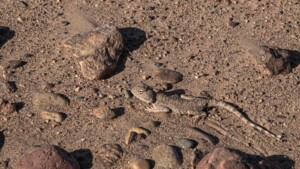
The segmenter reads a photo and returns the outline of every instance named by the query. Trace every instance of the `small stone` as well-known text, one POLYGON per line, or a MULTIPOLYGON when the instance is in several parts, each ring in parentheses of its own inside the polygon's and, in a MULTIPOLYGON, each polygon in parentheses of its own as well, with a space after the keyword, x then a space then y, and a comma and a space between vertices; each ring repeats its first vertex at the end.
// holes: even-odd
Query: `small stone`
POLYGON ((81 87, 77 87, 73 90, 76 92, 79 92, 81 89, 81 87))
POLYGON ((143 75, 142 78, 143 80, 147 80, 151 77, 147 75, 143 75))
POLYGON ((107 167, 111 167, 115 165, 118 160, 122 157, 123 153, 123 151, 121 147, 117 144, 105 144, 103 145, 102 145, 96 154, 97 157, 102 165, 107 168, 107 167))
POLYGON ((27 63, 25 61, 19 60, 9 60, 8 63, 8 68, 9 68, 15 69, 23 66, 27 63))
POLYGON ((127 99, 132 98, 133 95, 132 94, 130 91, 131 90, 125 90, 124 93, 125 98, 127 99))
POLYGON ((164 168, 166 169, 170 169, 179 168, 182 162, 182 160, 179 154, 172 146, 165 145, 161 145, 153 149, 152 157, 155 162, 155 166, 164 168))
POLYGON ((176 144, 177 146, 183 149, 188 149, 195 148, 197 144, 197 142, 193 140, 184 138, 180 139, 179 139, 176 144))
POLYGON ((49 93, 43 92, 45 93, 34 93, 32 101, 35 107, 36 106, 38 108, 50 109, 54 109, 63 108, 69 105, 69 100, 63 96, 59 94, 53 93, 49 93))
POLYGON ((150 165, 148 160, 142 159, 135 159, 129 162, 129 167, 132 169, 150 169, 150 165))
POLYGON ((5 100, 0 98, 0 113, 2 114, 6 114, 4 115, 9 114, 11 114, 15 112, 16 112, 16 110, 15 106, 11 103, 9 103, 9 102, 5 100))
POLYGON ((16 169, 54 169, 52 168, 59 169, 80 169, 80 167, 78 163, 73 156, 61 148, 51 145, 45 145, 24 156, 19 162, 15 168, 16 169))
POLYGON ((160 122, 155 121, 151 120, 147 122, 142 125, 142 127, 151 131, 152 131, 160 125, 160 122))
POLYGON ((47 90, 52 89, 55 85, 50 83, 44 82, 41 84, 41 88, 44 90, 47 90))
POLYGON ((42 111, 40 114, 43 119, 46 120, 54 121, 60 123, 64 120, 64 118, 63 114, 62 114, 58 112, 42 111))
POLYGON ((101 120, 111 120, 116 117, 116 116, 115 112, 111 110, 108 106, 102 106, 93 110, 92 114, 101 120))
POLYGON ((165 69, 158 69, 154 71, 154 73, 153 77, 156 79, 166 83, 177 83, 181 81, 182 81, 183 77, 184 76, 180 73, 176 71, 165 69))
POLYGON ((112 100, 116 99, 116 96, 111 94, 109 94, 108 97, 109 98, 112 100))
POLYGON ((21 8, 23 9, 27 9, 28 5, 26 2, 22 1, 17 1, 17 5, 21 8))
POLYGON ((110 24, 104 26, 98 27, 88 32, 81 34, 76 35, 69 40, 64 44, 66 54, 74 59, 75 63, 81 71, 83 76, 84 77, 90 80, 102 79, 109 75, 113 73, 117 66, 118 60, 122 53, 124 46, 123 38, 119 30, 115 25, 110 24))

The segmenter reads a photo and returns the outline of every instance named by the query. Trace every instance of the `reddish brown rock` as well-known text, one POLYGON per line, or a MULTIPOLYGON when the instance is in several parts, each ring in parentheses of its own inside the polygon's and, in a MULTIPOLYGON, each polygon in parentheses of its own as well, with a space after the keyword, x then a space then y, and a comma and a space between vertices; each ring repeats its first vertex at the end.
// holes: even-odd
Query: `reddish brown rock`
POLYGON ((119 58, 122 53, 124 46, 123 39, 121 34, 116 26, 110 24, 110 25, 101 26, 83 34, 76 35, 66 42, 64 46, 66 50, 66 54, 73 58, 76 64, 82 72, 82 76, 90 80, 101 79, 110 74, 114 71, 117 65, 119 58))
POLYGON ((241 156, 235 152, 228 150, 230 149, 222 148, 217 148, 212 151, 212 152, 208 154, 201 160, 197 166, 197 169, 249 169, 249 166, 242 161, 242 156, 241 156))
POLYGON ((291 63, 291 57, 288 51, 288 50, 281 49, 276 47, 272 47, 272 48, 265 46, 260 46, 257 48, 253 48, 248 51, 251 56, 255 59, 259 70, 263 73, 265 74, 272 75, 285 74, 291 72, 292 68, 291 63))
POLYGON ((72 155, 67 152, 64 150, 56 146, 50 145, 45 145, 24 156, 16 167, 15 169, 80 169, 79 165, 72 155))

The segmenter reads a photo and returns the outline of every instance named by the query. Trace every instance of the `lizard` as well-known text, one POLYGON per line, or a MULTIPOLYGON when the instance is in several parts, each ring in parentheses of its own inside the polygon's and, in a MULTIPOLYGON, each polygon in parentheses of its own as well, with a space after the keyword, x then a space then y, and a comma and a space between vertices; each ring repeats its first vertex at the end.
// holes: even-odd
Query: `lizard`
POLYGON ((145 111, 157 113, 162 112, 166 113, 171 112, 178 114, 187 115, 194 115, 198 116, 202 113, 207 113, 203 112, 208 109, 213 107, 225 109, 235 115, 245 123, 249 125, 255 129, 269 136, 273 137, 277 139, 282 139, 282 135, 277 135, 270 131, 256 124, 247 118, 238 110, 230 104, 226 102, 209 98, 193 97, 194 98, 175 95, 170 96, 165 93, 161 92, 156 92, 149 86, 143 83, 134 86, 131 90, 132 94, 138 99, 144 102, 152 105, 152 107, 146 108, 145 111))

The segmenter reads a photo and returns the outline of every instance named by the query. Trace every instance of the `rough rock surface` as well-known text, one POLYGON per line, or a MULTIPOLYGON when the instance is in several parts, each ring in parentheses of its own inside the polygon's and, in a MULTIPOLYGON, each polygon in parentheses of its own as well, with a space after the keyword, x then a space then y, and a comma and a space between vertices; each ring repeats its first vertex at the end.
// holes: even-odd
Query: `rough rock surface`
POLYGON ((16 169, 80 169, 79 165, 72 155, 69 154, 64 150, 56 146, 50 145, 45 145, 28 154, 23 157, 15 168, 16 169))
POLYGON ((225 148, 217 148, 212 151, 212 152, 208 154, 201 160, 197 166, 197 169, 241 169, 248 169, 250 168, 246 164, 242 162, 242 156, 241 156, 235 152, 229 150, 225 148))
POLYGON ((255 59, 258 64, 260 71, 263 73, 271 75, 276 75, 281 73, 283 74, 288 73, 292 70, 291 63, 291 59, 288 51, 286 50, 275 47, 271 48, 266 46, 261 46, 257 49, 251 50, 249 50, 250 55, 252 55, 255 59))
POLYGON ((170 169, 177 168, 181 165, 182 161, 182 160, 179 154, 172 146, 166 145, 160 145, 153 150, 152 157, 155 162, 155 166, 160 167, 167 169, 170 169))
POLYGON ((76 35, 66 42, 64 45, 66 49, 66 53, 70 56, 74 58, 76 64, 79 66, 83 76, 84 77, 90 80, 101 79, 113 72, 117 65, 119 58, 122 53, 124 47, 122 35, 119 32, 117 27, 111 24, 104 26, 95 28, 89 32, 83 33, 85 34, 80 34, 76 35))

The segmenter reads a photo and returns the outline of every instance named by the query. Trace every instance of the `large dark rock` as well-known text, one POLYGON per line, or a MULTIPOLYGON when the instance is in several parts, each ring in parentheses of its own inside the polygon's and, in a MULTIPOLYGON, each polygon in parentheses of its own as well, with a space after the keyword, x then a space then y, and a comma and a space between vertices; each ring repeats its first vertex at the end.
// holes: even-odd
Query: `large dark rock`
POLYGON ((15 169, 80 169, 79 165, 72 155, 67 152, 61 148, 51 145, 45 145, 41 147, 26 155, 22 158, 18 164, 15 169))

